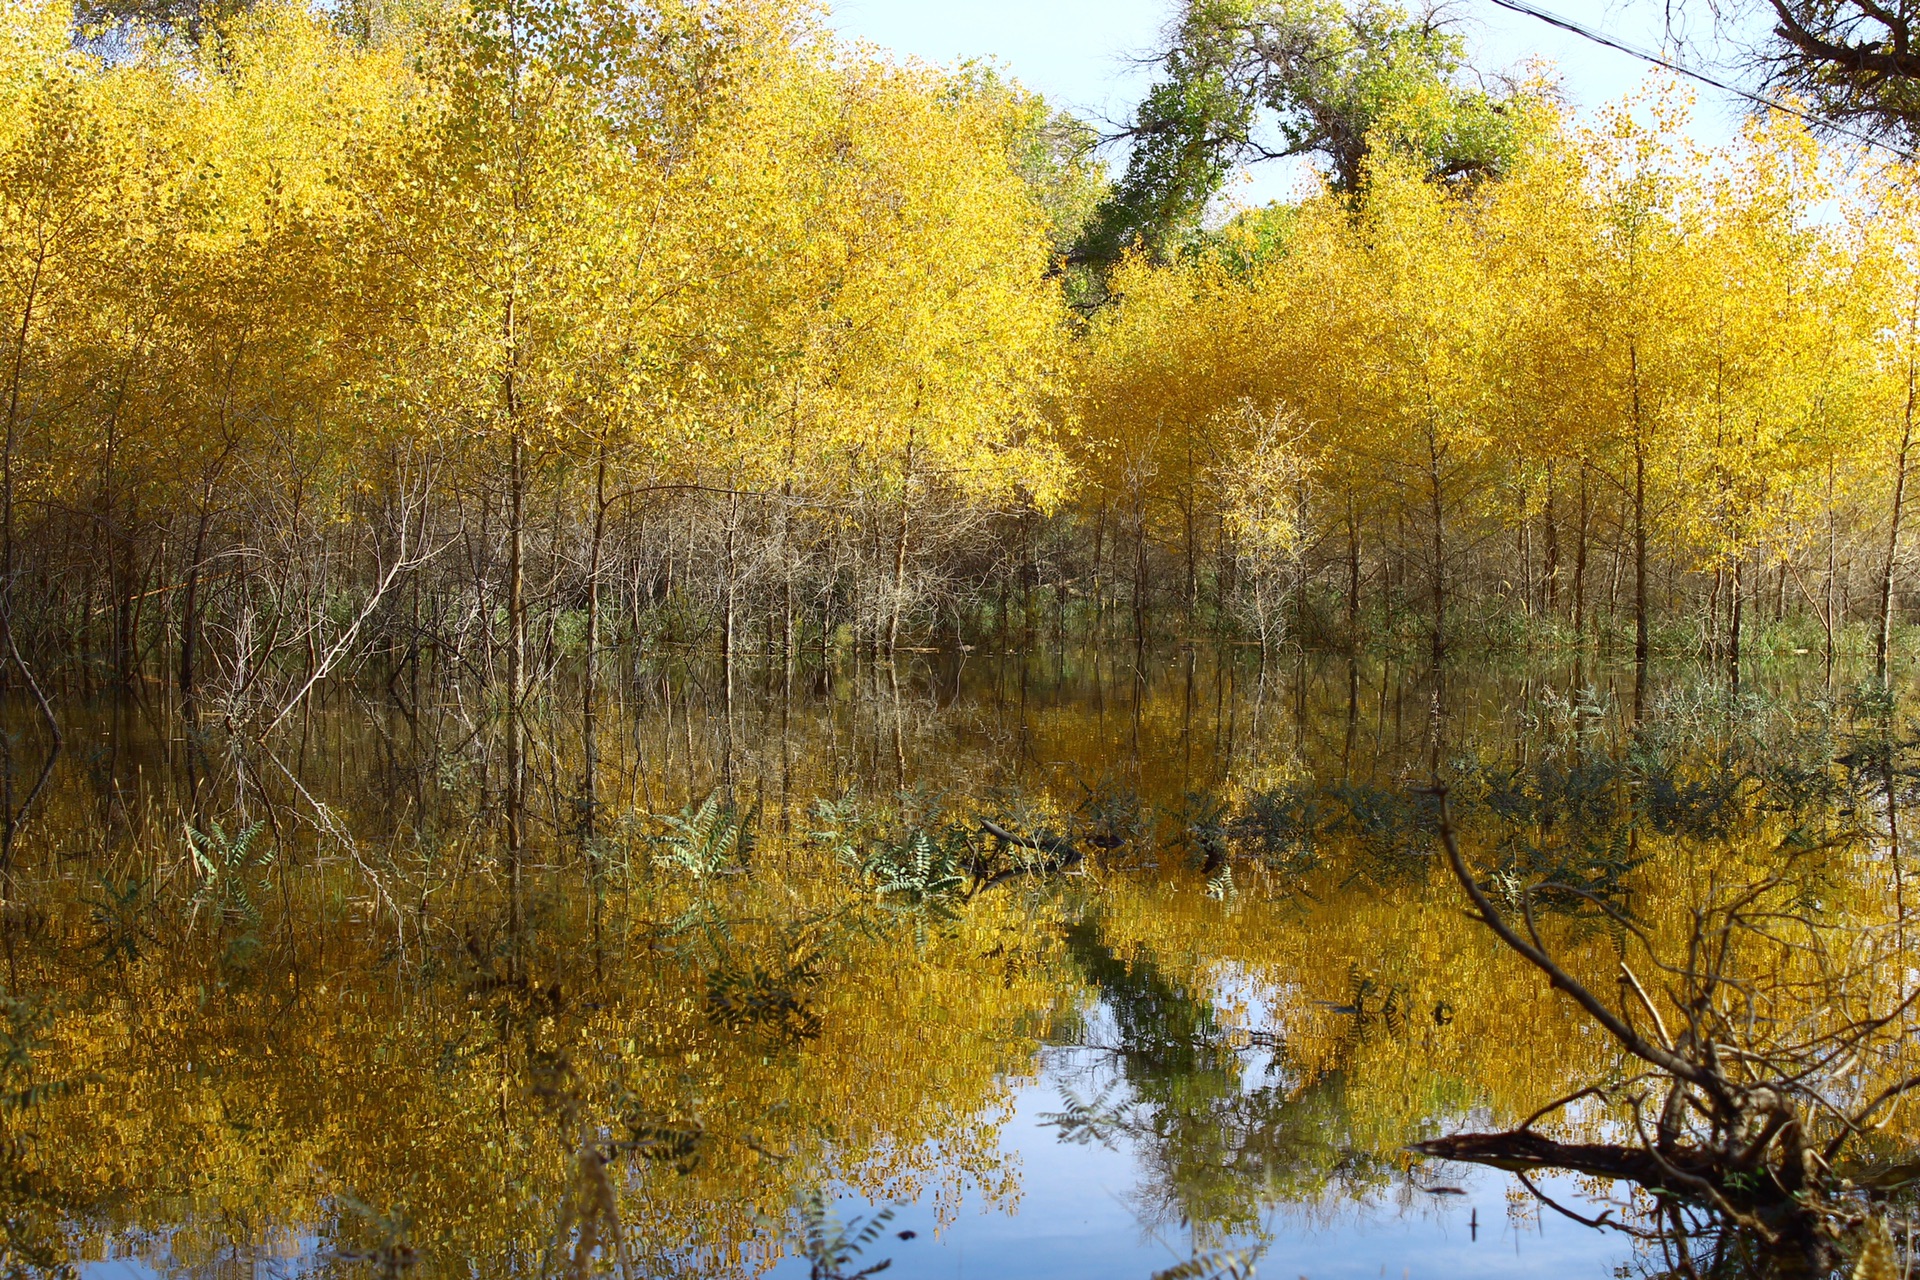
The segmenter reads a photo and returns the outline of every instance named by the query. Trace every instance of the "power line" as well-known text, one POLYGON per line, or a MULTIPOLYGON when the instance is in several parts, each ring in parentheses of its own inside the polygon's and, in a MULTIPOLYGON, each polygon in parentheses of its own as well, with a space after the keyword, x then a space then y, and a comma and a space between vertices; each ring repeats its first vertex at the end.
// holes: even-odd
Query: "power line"
POLYGON ((1866 145, 1881 148, 1912 162, 1920 161, 1914 153, 1857 130, 1826 120, 1783 101, 1745 89, 1666 57, 1537 7, 1524 0, 1491 0, 1496 5, 1534 18, 1599 44, 1745 99, 1757 105, 1794 116, 1823 129, 1848 136, 1866 145))

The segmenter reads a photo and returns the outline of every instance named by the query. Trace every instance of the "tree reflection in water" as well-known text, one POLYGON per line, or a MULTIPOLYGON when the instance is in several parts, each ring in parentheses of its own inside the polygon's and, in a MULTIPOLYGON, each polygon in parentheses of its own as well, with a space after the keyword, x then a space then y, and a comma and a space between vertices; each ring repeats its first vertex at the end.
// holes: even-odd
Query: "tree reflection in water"
MULTIPOLYGON (((1814 1271, 1906 1265, 1903 1188, 1916 1138, 1912 1106, 1861 1107, 1914 1072, 1901 823, 1915 780, 1912 713, 1890 699, 1748 685, 1739 700, 1679 683, 1632 732, 1584 673, 1489 669, 1451 688, 1452 719, 1437 731, 1418 675, 1335 665, 1266 673, 1223 654, 1132 662, 1095 654, 1031 664, 939 660, 916 674, 859 666, 702 701, 698 668, 638 671, 599 746, 601 808, 589 827, 569 817, 575 734, 555 708, 528 803, 544 812, 515 903, 495 871, 499 727, 451 704, 317 708, 299 743, 262 744, 181 722, 165 705, 110 706, 88 730, 99 750, 68 752, 21 847, 21 877, 4 921, 7 1016, 0 1058, 5 1249, 11 1270, 52 1275, 107 1250, 177 1274, 225 1275, 273 1257, 379 1273, 751 1275, 802 1249, 821 1190, 931 1206, 937 1222, 1014 1203, 1021 1185, 1003 1138, 1014 1093, 1045 1075, 1073 1089, 1051 1116, 1057 1135, 1116 1146, 1134 1163, 1142 1220, 1182 1226, 1198 1257, 1260 1241, 1276 1207, 1431 1199, 1456 1181, 1408 1146, 1518 1124, 1551 1099, 1588 1092, 1532 1126, 1545 1141, 1631 1145, 1634 1113, 1657 1125, 1665 1086, 1460 908, 1434 841, 1437 804, 1419 789, 1438 753, 1474 882, 1511 919, 1526 905, 1556 964, 1649 1036, 1740 1018, 1745 1039, 1699 1034, 1780 1065, 1833 1029, 1822 1017, 1887 1021, 1823 1069, 1819 1095, 1862 1129, 1818 1174, 1842 1214, 1814 1271), (1683 952, 1708 904, 1771 876, 1769 919, 1728 953, 1729 995, 1688 1023, 1689 988, 1641 959, 1683 952), (1783 930, 1804 919, 1830 939, 1822 954, 1783 930)), ((1559 1207, 1640 1234, 1650 1275, 1778 1273, 1781 1246, 1665 1185, 1656 1196, 1620 1183, 1559 1207)), ((833 1265, 857 1272, 888 1252, 879 1236, 833 1265)))

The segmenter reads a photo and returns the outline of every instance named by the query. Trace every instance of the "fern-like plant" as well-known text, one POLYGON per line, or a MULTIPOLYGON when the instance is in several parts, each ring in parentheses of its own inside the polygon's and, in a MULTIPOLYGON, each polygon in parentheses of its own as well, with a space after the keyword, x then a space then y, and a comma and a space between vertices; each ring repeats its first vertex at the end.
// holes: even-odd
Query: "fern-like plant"
POLYGON ((667 830, 653 837, 655 865, 684 872, 697 880, 732 871, 744 870, 755 848, 755 830, 758 820, 758 803, 743 814, 734 803, 722 799, 718 790, 709 793, 698 806, 688 805, 679 814, 657 815, 667 830))
POLYGON ((896 810, 881 816, 863 807, 856 792, 850 791, 839 800, 816 799, 812 811, 815 827, 808 836, 852 870, 884 905, 944 915, 950 914, 944 904, 963 893, 971 849, 966 828, 941 820, 938 802, 918 792, 901 792, 896 810))
POLYGON ((857 867, 861 860, 861 849, 868 839, 872 818, 856 789, 850 789, 838 799, 817 798, 810 807, 814 826, 807 833, 808 838, 846 864, 857 867))
POLYGON ((897 840, 878 842, 870 848, 860 868, 861 877, 871 884, 877 897, 884 901, 915 907, 928 907, 959 894, 965 885, 964 859, 968 849, 965 830, 950 827, 937 837, 916 826, 897 840))
POLYGON ((1155 1273, 1151 1280, 1254 1280, 1256 1263, 1261 1250, 1257 1248, 1213 1250, 1197 1254, 1192 1258, 1171 1268, 1155 1273))
POLYGON ((1057 1112, 1041 1113, 1040 1119, 1055 1129, 1061 1141, 1081 1145, 1096 1144, 1113 1150, 1118 1139, 1138 1131, 1129 1106, 1114 1104, 1111 1099, 1111 1088, 1102 1090, 1091 1099, 1085 1099, 1073 1090, 1062 1088, 1062 1110, 1057 1112))
POLYGON ((249 881, 253 875, 270 867, 274 860, 273 850, 259 846, 259 838, 267 824, 258 819, 230 837, 217 820, 209 821, 210 831, 204 832, 190 825, 186 829, 190 859, 202 883, 194 898, 194 911, 210 906, 225 920, 250 924, 260 919, 249 881))
POLYGON ((821 1030, 820 1018, 808 1007, 804 992, 818 981, 818 955, 804 955, 777 969, 756 961, 714 969, 707 977, 707 1010, 710 1021, 734 1031, 758 1030, 791 1044, 818 1037, 821 1030))
POLYGON ((142 942, 152 941, 152 936, 143 919, 143 912, 151 900, 143 901, 148 882, 131 878, 121 881, 102 877, 98 882, 102 892, 100 897, 87 900, 97 932, 94 944, 99 948, 102 964, 111 964, 122 970, 139 961, 142 942))
POLYGON ((870 1219, 856 1218, 843 1224, 817 1187, 802 1195, 798 1211, 801 1226, 800 1241, 803 1254, 811 1263, 810 1280, 861 1280, 887 1270, 891 1265, 891 1259, 884 1259, 858 1270, 850 1270, 867 1248, 877 1241, 895 1214, 891 1208, 881 1210, 870 1219))

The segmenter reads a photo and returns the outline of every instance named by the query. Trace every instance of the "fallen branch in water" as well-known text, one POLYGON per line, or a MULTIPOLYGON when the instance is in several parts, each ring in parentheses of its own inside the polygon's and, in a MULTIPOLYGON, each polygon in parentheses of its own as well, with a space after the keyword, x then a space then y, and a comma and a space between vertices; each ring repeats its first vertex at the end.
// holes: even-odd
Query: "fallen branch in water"
POLYGON ((975 894, 1023 877, 1064 873, 1079 863, 1084 855, 1065 840, 1050 838, 1044 841, 1018 835, 984 817, 980 822, 981 830, 1001 842, 1002 847, 1017 847, 1052 855, 1048 860, 1017 862, 996 872, 990 872, 983 862, 976 860, 972 869, 976 881, 963 897, 970 900, 975 894))
MULTIPOLYGON (((1649 1153, 1614 1143, 1563 1143, 1523 1128, 1505 1132, 1457 1134, 1413 1144, 1412 1150, 1435 1158, 1480 1164, 1515 1172, 1558 1170, 1633 1182, 1650 1189, 1690 1193, 1689 1186, 1669 1184, 1665 1167, 1649 1153)), ((1683 1153, 1673 1167, 1692 1177, 1702 1176, 1708 1168, 1697 1153, 1683 1153)))
MULTIPOLYGON (((1920 1166, 1904 1162, 1875 1170, 1841 1165, 1846 1146, 1920 1083, 1920 1075, 1898 1079, 1862 1101, 1856 1069, 1864 1061, 1899 1061, 1904 1026, 1920 995, 1909 991, 1882 1014, 1868 1015, 1887 957, 1860 942, 1862 931, 1815 918, 1798 885, 1779 872, 1729 892, 1711 888, 1705 905, 1694 908, 1683 961, 1663 961, 1646 930, 1606 901, 1581 893, 1647 951, 1668 1006, 1665 1011, 1623 957, 1615 1008, 1557 961, 1535 925, 1531 902, 1540 885, 1517 894, 1518 924, 1497 906, 1467 866, 1443 789, 1437 787, 1439 844, 1475 915, 1507 948, 1522 957, 1648 1070, 1607 1088, 1585 1087, 1541 1109, 1513 1131, 1448 1135, 1413 1145, 1419 1154, 1526 1173, 1554 1169, 1635 1183, 1672 1201, 1697 1205, 1760 1243, 1768 1253, 1822 1275, 1838 1264, 1844 1243, 1868 1220, 1855 1188, 1904 1183, 1920 1166), (1533 1129, 1542 1118, 1588 1096, 1625 1111, 1634 1140, 1616 1143, 1563 1143, 1533 1129), (1793 951, 1812 958, 1810 978, 1786 979, 1750 959, 1754 947, 1773 957, 1793 951)), ((1782 848, 1786 867, 1805 850, 1782 848)))

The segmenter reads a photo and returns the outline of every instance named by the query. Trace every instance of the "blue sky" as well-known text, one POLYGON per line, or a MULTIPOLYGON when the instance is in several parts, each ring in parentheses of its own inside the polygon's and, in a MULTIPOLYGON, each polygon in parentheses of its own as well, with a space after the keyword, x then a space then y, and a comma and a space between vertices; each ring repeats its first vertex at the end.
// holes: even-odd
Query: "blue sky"
MULTIPOLYGON (((1124 119, 1149 80, 1133 61, 1153 48, 1175 0, 837 0, 831 24, 846 37, 867 40, 905 55, 940 64, 971 57, 995 57, 1023 82, 1086 117, 1124 119)), ((1516 68, 1529 58, 1543 58, 1557 67, 1565 96, 1586 112, 1624 95, 1643 82, 1652 69, 1640 61, 1482 0, 1456 0, 1455 11, 1474 49, 1476 66, 1491 71, 1516 68)), ((1663 5, 1655 0, 1544 0, 1544 8, 1650 49, 1663 47, 1663 5)), ((1701 86, 1694 136, 1702 143, 1717 143, 1730 135, 1742 113, 1741 101, 1701 86)), ((1240 200, 1257 201, 1283 196, 1296 187, 1298 177, 1269 167, 1240 190, 1240 200)))

